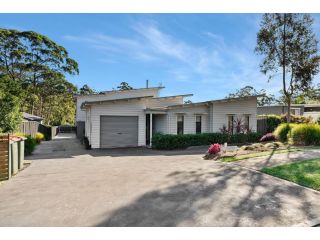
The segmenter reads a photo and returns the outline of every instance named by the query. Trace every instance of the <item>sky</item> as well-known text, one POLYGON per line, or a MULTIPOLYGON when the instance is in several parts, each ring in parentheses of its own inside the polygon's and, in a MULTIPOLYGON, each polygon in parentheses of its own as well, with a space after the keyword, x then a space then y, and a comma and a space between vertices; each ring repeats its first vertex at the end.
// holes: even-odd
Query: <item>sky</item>
MULTIPOLYGON (((222 98, 242 87, 250 85, 258 89, 266 89, 268 93, 277 95, 282 86, 279 80, 275 79, 268 82, 268 77, 260 73, 259 64, 262 58, 253 51, 256 45, 256 35, 259 29, 261 14, 0 14, 0 27, 22 30, 32 30, 47 36, 54 41, 68 50, 69 56, 79 63, 80 74, 76 76, 67 76, 68 80, 79 87, 86 84, 98 91, 110 90, 117 87, 119 83, 125 81, 135 88, 145 87, 147 78, 150 86, 165 86, 161 92, 161 96, 193 93, 194 97, 188 98, 193 101, 202 101, 222 98)), ((313 15, 315 19, 314 30, 320 40, 320 14, 313 15)), ((320 82, 320 77, 316 75, 315 82, 320 82)))

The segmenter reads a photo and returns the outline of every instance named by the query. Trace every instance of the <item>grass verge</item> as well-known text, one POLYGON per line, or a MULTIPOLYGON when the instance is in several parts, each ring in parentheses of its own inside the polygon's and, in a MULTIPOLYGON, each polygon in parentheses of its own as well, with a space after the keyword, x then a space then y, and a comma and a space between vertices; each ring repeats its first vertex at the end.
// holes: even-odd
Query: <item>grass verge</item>
POLYGON ((287 153, 292 152, 302 151, 302 149, 296 148, 290 148, 292 149, 288 149, 278 150, 268 151, 253 153, 241 155, 229 157, 224 157, 222 160, 222 162, 232 162, 247 159, 256 157, 267 156, 275 154, 287 153))
POLYGON ((307 187, 320 191, 320 158, 315 159, 307 160, 298 162, 287 164, 269 168, 263 168, 261 171, 267 174, 297 183, 298 184, 307 187))

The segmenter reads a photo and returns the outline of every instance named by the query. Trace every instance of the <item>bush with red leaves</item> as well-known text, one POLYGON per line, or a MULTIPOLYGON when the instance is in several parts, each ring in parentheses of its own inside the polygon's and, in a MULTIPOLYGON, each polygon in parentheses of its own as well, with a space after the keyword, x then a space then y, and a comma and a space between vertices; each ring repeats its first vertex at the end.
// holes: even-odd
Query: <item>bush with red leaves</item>
POLYGON ((213 144, 209 147, 208 152, 208 153, 212 154, 216 154, 221 151, 221 147, 220 144, 216 144, 218 143, 214 144, 213 144))
POLYGON ((275 141, 276 139, 274 134, 272 133, 268 133, 264 135, 264 137, 263 135, 259 141, 262 142, 271 141, 275 141))

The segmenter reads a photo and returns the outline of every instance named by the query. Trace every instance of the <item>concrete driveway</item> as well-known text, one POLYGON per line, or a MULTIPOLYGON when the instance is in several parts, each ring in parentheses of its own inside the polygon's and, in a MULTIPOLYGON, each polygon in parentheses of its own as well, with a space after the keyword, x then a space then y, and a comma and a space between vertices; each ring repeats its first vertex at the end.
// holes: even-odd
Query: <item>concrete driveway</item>
POLYGON ((107 150, 84 150, 77 140, 65 135, 53 141, 42 143, 32 157, 32 164, 10 180, 0 185, 0 226, 276 226, 309 225, 316 224, 313 220, 320 217, 320 193, 283 180, 278 179, 247 168, 235 165, 202 160, 203 148, 183 151, 155 151, 147 149, 107 150))

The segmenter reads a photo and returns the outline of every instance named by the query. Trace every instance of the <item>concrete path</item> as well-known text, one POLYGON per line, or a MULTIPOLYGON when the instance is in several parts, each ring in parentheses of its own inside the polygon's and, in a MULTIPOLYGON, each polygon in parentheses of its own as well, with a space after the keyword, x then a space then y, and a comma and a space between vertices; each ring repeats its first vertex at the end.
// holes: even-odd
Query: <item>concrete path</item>
POLYGON ((259 157, 241 160, 231 163, 243 167, 258 170, 260 170, 265 167, 270 167, 289 163, 311 159, 320 158, 320 149, 313 150, 311 149, 306 149, 305 151, 297 152, 291 152, 280 154, 272 154, 268 156, 259 157))
POLYGON ((320 216, 320 193, 255 171, 238 166, 202 160, 202 150, 174 151, 154 151, 149 149, 97 150, 85 151, 75 138, 61 138, 40 145, 32 159, 32 164, 22 172, 0 186, 0 226, 290 226, 299 224, 307 225, 320 216))

